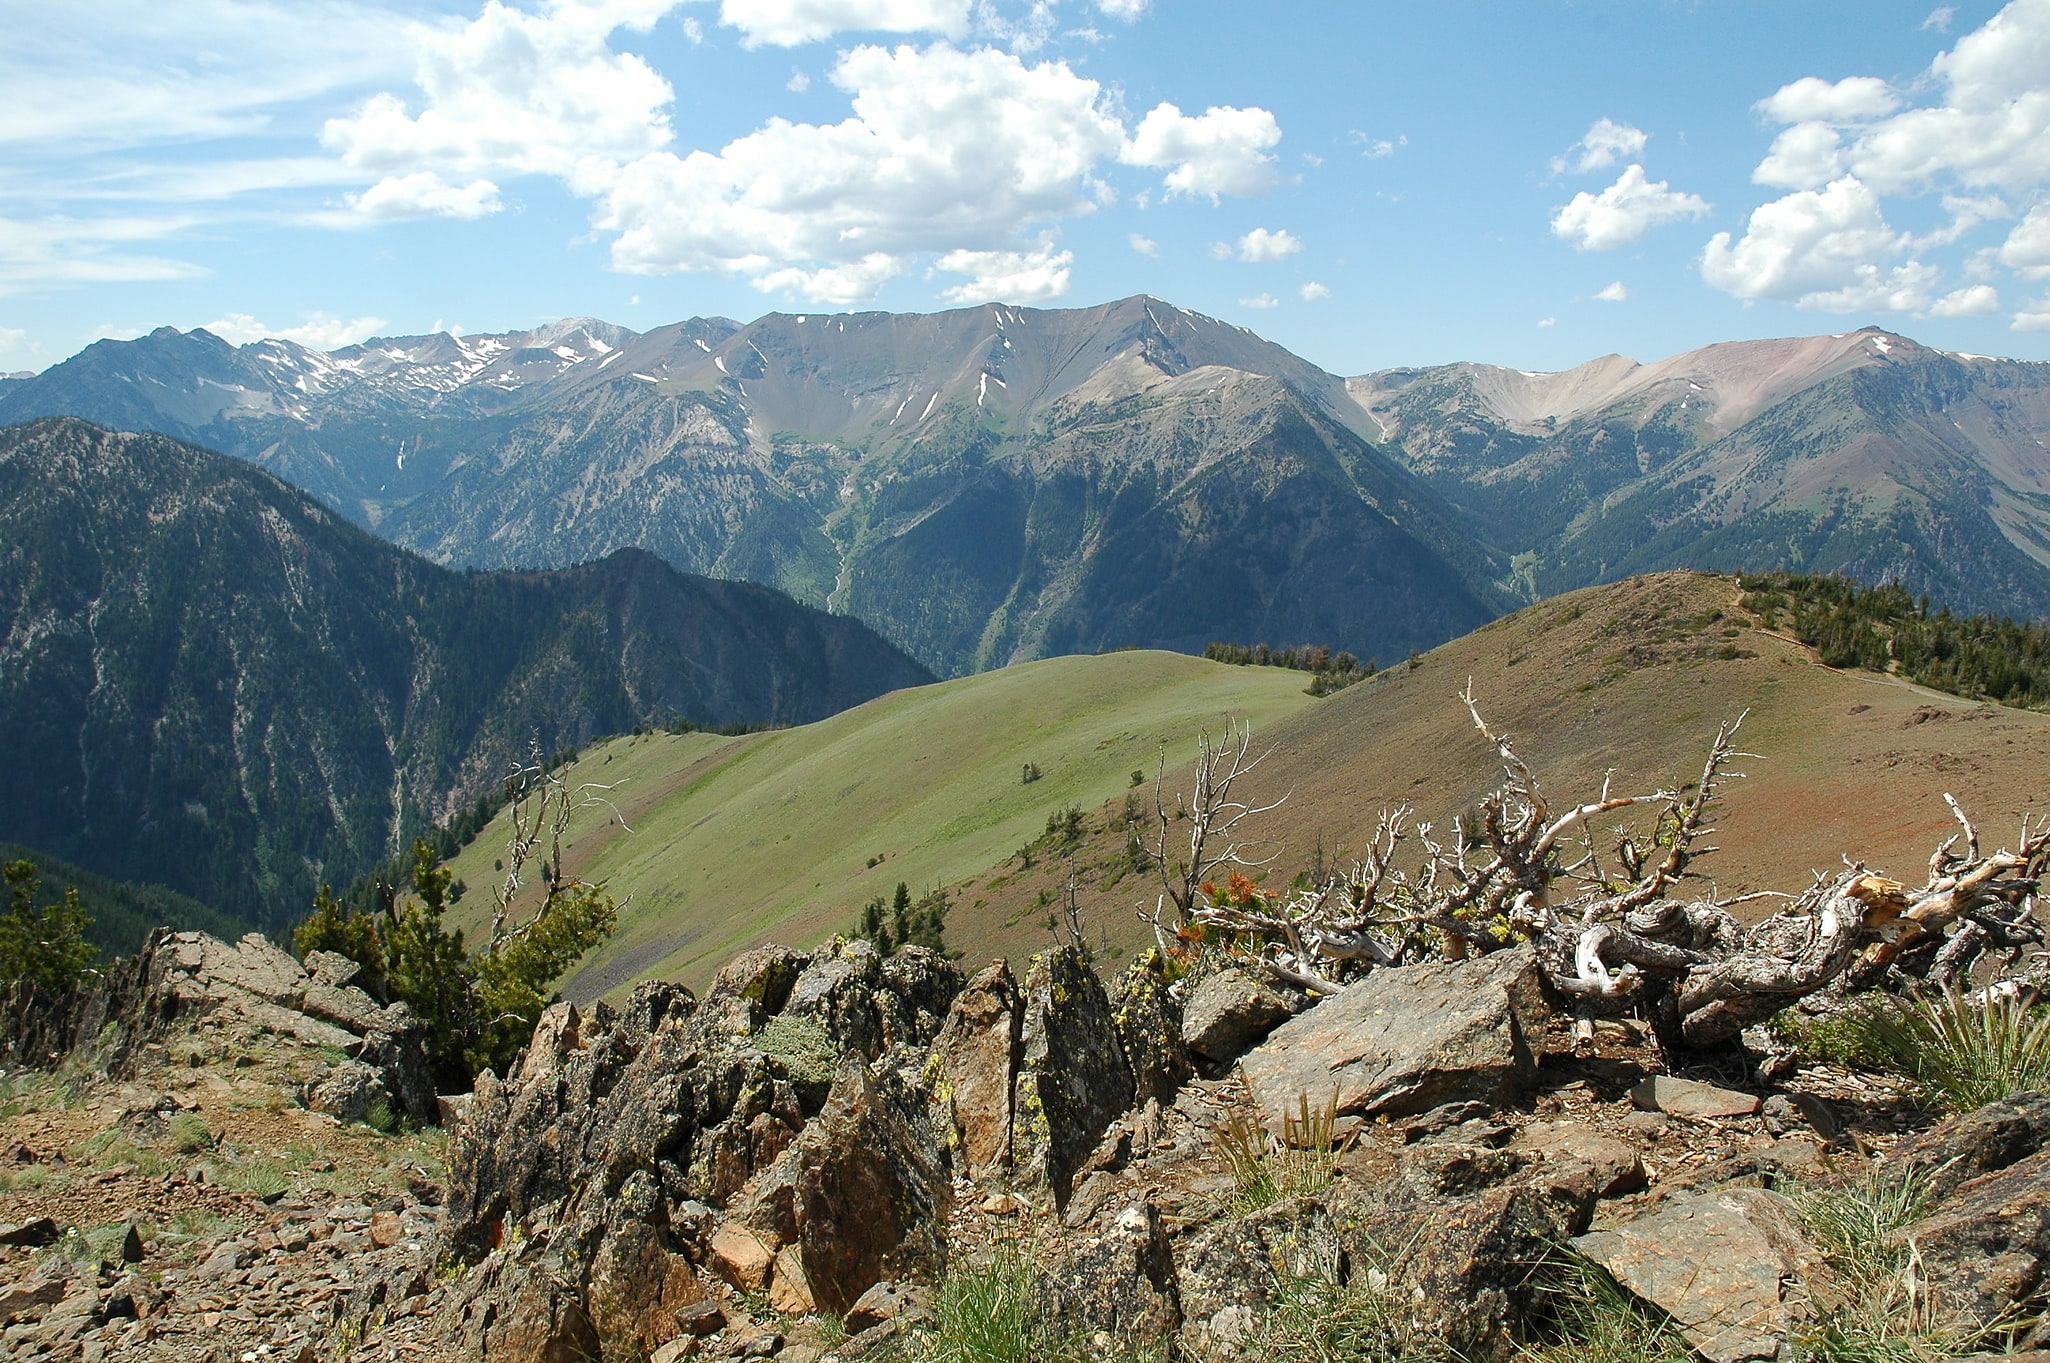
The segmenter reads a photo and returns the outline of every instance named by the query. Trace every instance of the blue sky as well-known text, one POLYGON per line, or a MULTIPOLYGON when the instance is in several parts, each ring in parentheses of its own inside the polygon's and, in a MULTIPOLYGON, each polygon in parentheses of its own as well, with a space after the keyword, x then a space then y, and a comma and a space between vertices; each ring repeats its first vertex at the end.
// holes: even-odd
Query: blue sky
POLYGON ((238 342, 272 333, 330 348, 378 334, 507 330, 586 313, 640 329, 694 315, 944 308, 981 300, 1072 307, 1144 292, 1251 327, 1337 373, 1464 359, 1555 370, 1613 351, 1648 360, 1713 341, 1884 326, 1950 350, 2050 358, 2050 0, 1941 6, 1873 0, 1517 0, 1514 4, 1228 3, 1218 0, 337 0, 0 0, 0 371, 41 369, 99 337, 205 325, 238 342))

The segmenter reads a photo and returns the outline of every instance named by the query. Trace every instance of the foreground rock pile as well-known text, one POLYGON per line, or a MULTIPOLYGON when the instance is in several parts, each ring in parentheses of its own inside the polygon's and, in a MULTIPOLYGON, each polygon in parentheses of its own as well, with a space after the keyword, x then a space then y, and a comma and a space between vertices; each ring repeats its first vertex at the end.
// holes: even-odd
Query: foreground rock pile
MULTIPOLYGON (((2028 1095, 1940 1125, 1877 1081, 1811 1065, 1764 1089, 1743 1072, 1666 1075, 1641 1028, 1608 1021, 1578 1050, 1527 951, 1377 973, 1318 1005, 1227 966, 1170 984, 1152 953, 1109 988, 1073 948, 973 974, 917 947, 884 957, 859 940, 805 953, 767 947, 733 960, 700 999, 676 985, 644 984, 621 1009, 551 1007, 514 1072, 440 1103, 445 1173, 432 1136, 389 1137, 344 1121, 331 1109, 413 1106, 404 1018, 363 1011, 332 961, 303 970, 265 947, 165 938, 102 1012, 72 1019, 69 1078, 0 1109, 0 1352, 26 1358, 611 1360, 916 1358, 939 1283, 1005 1249, 1029 1261, 1032 1305, 1050 1331, 1105 1357, 1142 1344, 1218 1360, 1263 1352, 1262 1321, 1307 1276, 1373 1287, 1401 1335, 1478 1358, 1506 1358, 1549 1324, 1546 1268, 1570 1249, 1603 1268, 1714 1363, 1773 1358, 1851 1289, 1798 1210, 1798 1191, 1880 1176, 1926 1183, 1933 1201, 1908 1228, 1929 1307, 1968 1328, 2039 1313, 2050 1283, 2050 1095, 2028 1095), (83 1074, 74 1060, 86 1029, 111 1065, 83 1074), (1248 1164, 1289 1184, 1248 1197, 1248 1164)), ((14 1023, 15 1054, 56 1035, 14 1023)), ((2040 1347, 2047 1332, 2025 1325, 2007 1336, 2040 1347)))

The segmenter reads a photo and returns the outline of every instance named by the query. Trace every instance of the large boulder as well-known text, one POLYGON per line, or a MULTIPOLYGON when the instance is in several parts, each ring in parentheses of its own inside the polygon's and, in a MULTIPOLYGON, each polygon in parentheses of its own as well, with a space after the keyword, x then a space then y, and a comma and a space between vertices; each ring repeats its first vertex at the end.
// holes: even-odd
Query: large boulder
POLYGON ((1240 1061, 1245 1080, 1271 1131, 1278 1135, 1306 1098, 1315 1110, 1335 1101, 1338 1116, 1411 1115, 1463 1100, 1505 1106, 1526 1097, 1535 1085, 1538 1045, 1547 1013, 1536 960, 1529 948, 1514 948, 1460 963, 1430 963, 1377 971, 1276 1029, 1240 1061))
POLYGON ((952 1206, 952 1180, 944 1150, 932 1132, 922 1097, 908 1090, 892 1071, 873 1079, 856 1056, 844 1062, 825 1107, 766 1176, 743 1216, 798 1252, 810 1296, 821 1309, 841 1316, 875 1284, 886 1280, 937 1283, 946 1263, 946 1222, 952 1206))
POLYGON ((1804 1239, 1789 1203, 1779 1194, 1758 1188, 1730 1188, 1674 1200, 1623 1226, 1579 1236, 1571 1243, 1633 1294, 1671 1316, 1693 1347, 1712 1363, 1738 1363, 1779 1357, 1794 1326, 1832 1298, 1821 1254, 1804 1239))
POLYGON ((1013 1101, 1012 1163, 1022 1176, 1047 1188, 1058 1206, 1065 1208, 1075 1174, 1112 1122, 1132 1106, 1135 1091, 1132 1073, 1118 1038, 1114 1015, 1105 991, 1082 950, 1064 945, 1036 956, 1025 986, 1020 1058, 1013 1101))
POLYGON ((1247 970, 1230 967, 1201 977, 1191 989, 1183 1009, 1183 1035, 1188 1052, 1215 1071, 1227 1067, 1295 1014, 1293 1002, 1286 994, 1247 970))
POLYGON ((1897 1147, 1891 1159, 1896 1166, 1923 1177, 1938 1199, 1977 1176, 2004 1169, 2050 1146, 2050 1093, 2037 1091, 2018 1094, 1946 1121, 1897 1147))

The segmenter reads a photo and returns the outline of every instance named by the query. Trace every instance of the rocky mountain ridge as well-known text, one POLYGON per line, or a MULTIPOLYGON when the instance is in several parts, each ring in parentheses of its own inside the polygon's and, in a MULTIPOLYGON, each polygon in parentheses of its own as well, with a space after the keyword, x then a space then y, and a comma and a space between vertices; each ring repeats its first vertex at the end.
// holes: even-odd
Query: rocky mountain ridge
POLYGON ((1516 561, 1524 590, 1544 594, 1678 565, 1733 572, 1771 566, 1845 572, 1869 582, 1896 580, 1960 609, 2041 617, 2050 606, 2050 365, 1945 353, 1870 327, 1843 335, 1721 344, 1644 366, 1613 355, 1559 374, 1529 374, 1466 363, 1353 378, 1348 385, 1411 468, 1465 511, 1516 561))
POLYGON ((685 570, 774 584, 805 601, 858 615, 943 674, 1046 655, 1135 644, 1199 650, 1213 638, 1311 636, 1383 658, 1438 642, 1497 613, 1504 565, 1440 501, 1362 438, 1363 416, 1338 379, 1242 329, 1144 297, 1088 309, 1049 311, 989 305, 928 316, 776 314, 746 325, 694 320, 633 337, 581 327, 584 342, 536 345, 532 336, 370 344, 329 358, 175 332, 94 347, 0 400, 0 422, 60 411, 205 441, 309 490, 361 523, 443 562, 485 567, 560 565, 639 545, 685 570))

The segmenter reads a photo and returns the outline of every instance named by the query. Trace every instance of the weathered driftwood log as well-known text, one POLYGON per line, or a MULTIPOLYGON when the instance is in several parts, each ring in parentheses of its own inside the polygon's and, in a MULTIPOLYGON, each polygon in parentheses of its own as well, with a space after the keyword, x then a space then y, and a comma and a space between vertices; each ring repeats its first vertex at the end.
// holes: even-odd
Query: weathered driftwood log
POLYGON ((1705 1048, 1730 1044, 1747 1027, 1810 996, 1926 982, 1942 988, 1960 980, 1982 954, 2044 940, 2032 899, 2050 852, 2050 828, 2025 819, 2015 851, 1983 852, 1977 830, 1953 797, 1945 796, 1961 829, 1931 855, 1926 884, 1914 891, 1855 862, 1790 899, 1786 908, 1745 929, 1729 909, 1741 901, 1687 900, 1671 895, 1697 859, 1712 852, 1710 816, 1731 759, 1743 715, 1719 728, 1692 792, 1599 796, 1557 813, 1509 740, 1489 727, 1469 689, 1459 697, 1502 763, 1503 782, 1442 844, 1405 804, 1382 814, 1362 856, 1347 872, 1284 895, 1267 894, 1238 879, 1225 892, 1188 870, 1247 865, 1241 842, 1205 849, 1206 829, 1236 830, 1254 805, 1220 802, 1247 769, 1247 734, 1235 730, 1224 757, 1206 746, 1199 772, 1190 859, 1178 867, 1152 919, 1171 903, 1183 936, 1223 936, 1281 981, 1316 992, 1334 992, 1366 970, 1395 967, 1425 957, 1450 959, 1533 940, 1557 1002, 1583 1019, 1638 1011, 1652 1020, 1663 1042, 1705 1048), (1621 832, 1605 863, 1589 821, 1614 810, 1653 807, 1649 830, 1621 832), (1399 852, 1413 837, 1424 854, 1412 867, 1399 864, 1399 852))

